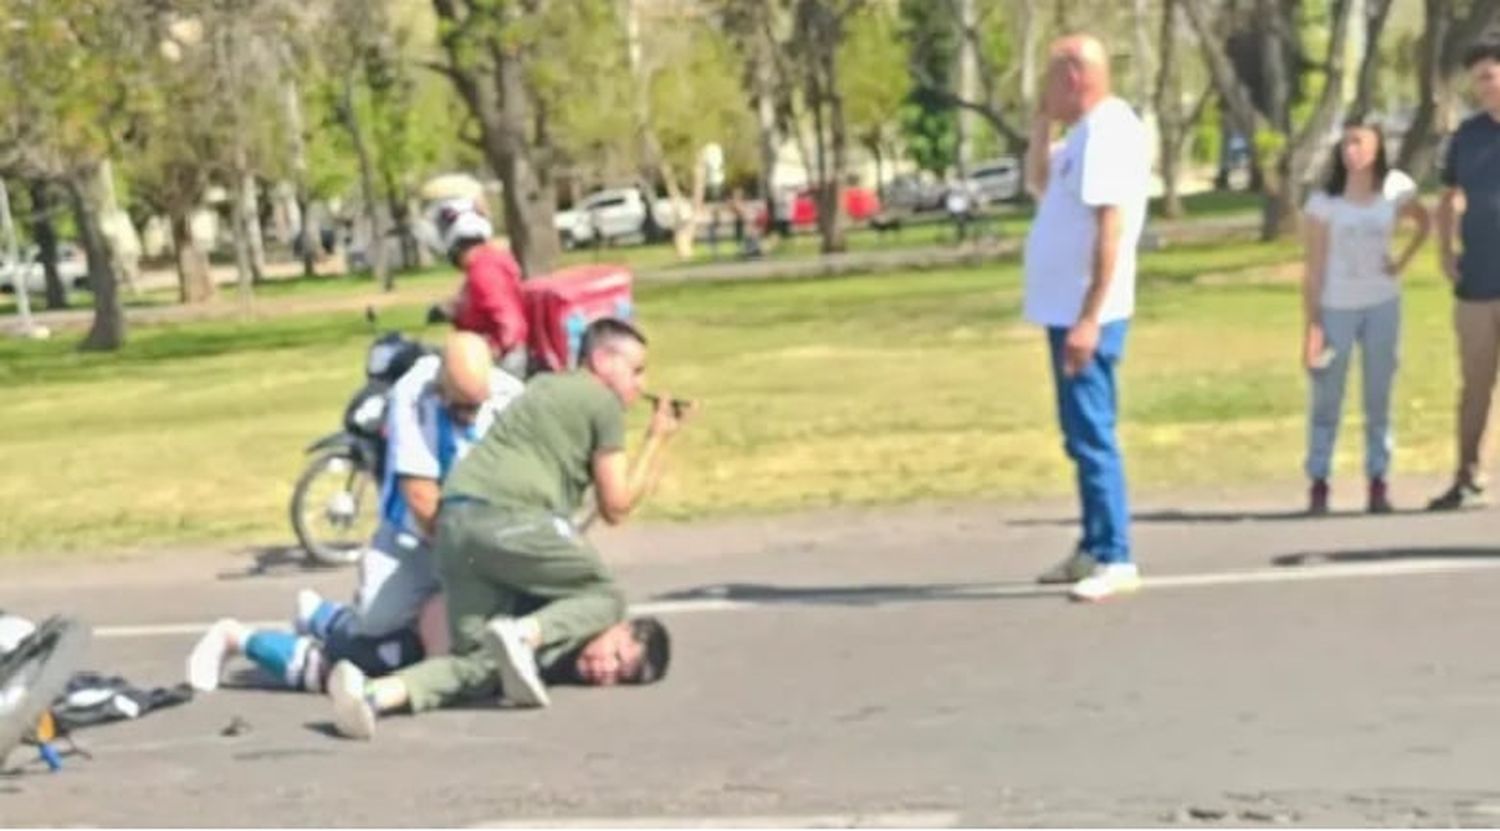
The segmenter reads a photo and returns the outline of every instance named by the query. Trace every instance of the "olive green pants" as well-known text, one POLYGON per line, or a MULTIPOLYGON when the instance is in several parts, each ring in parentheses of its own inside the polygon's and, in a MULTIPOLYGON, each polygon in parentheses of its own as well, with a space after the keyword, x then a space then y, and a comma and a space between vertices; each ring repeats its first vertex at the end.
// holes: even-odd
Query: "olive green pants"
POLYGON ((564 520, 542 512, 522 512, 469 501, 444 501, 438 513, 434 556, 446 597, 451 637, 451 655, 431 657, 396 674, 405 683, 413 712, 428 710, 458 700, 497 694, 498 678, 496 662, 481 644, 485 623, 497 616, 522 616, 538 599, 543 605, 530 614, 538 623, 542 642, 537 658, 544 669, 576 650, 597 634, 625 619, 626 600, 592 547, 564 520))

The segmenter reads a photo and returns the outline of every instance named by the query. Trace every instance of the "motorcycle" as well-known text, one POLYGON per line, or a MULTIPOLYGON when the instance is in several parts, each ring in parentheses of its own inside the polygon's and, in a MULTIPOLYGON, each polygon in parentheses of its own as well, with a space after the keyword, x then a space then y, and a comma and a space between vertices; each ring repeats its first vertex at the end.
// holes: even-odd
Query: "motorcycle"
MULTIPOLYGON (((61 766, 60 755, 52 743, 59 736, 49 708, 66 687, 68 680, 83 658, 90 636, 88 628, 72 618, 54 617, 44 622, 8 649, 0 652, 0 771, 8 771, 8 757, 23 743, 35 744, 48 768, 56 770, 61 766)), ((0 614, 0 622, 13 622, 20 619, 0 614)))
MULTIPOLYGON (((310 562, 322 565, 342 565, 355 562, 371 537, 379 518, 379 490, 385 473, 386 449, 385 422, 389 389, 422 357, 436 353, 435 348, 393 330, 377 337, 366 352, 365 382, 344 407, 341 429, 315 441, 304 451, 312 457, 297 480, 289 506, 290 520, 299 543, 310 562)), ((373 328, 376 322, 373 311, 367 309, 366 316, 373 328)))

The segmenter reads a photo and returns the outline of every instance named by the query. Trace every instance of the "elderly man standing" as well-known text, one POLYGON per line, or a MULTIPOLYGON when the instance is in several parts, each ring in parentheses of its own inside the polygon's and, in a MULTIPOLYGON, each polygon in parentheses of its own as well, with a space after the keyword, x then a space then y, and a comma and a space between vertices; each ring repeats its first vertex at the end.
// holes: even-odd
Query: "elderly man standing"
POLYGON ((1096 38, 1072 35, 1056 42, 1051 49, 1045 87, 1033 125, 1026 166, 1027 185, 1040 204, 1025 249, 1025 317, 1047 329, 1060 423, 1068 455, 1075 464, 1082 511, 1082 540, 1073 555, 1038 579, 1045 583, 1072 583, 1072 598, 1093 602, 1138 589, 1142 581, 1131 557, 1128 501, 1123 463, 1116 435, 1118 370, 1134 305, 1137 245, 1145 219, 1150 170, 1149 142, 1142 122, 1125 102, 1111 94, 1108 54, 1096 38), (1053 141, 1056 124, 1068 128, 1061 141, 1053 141))

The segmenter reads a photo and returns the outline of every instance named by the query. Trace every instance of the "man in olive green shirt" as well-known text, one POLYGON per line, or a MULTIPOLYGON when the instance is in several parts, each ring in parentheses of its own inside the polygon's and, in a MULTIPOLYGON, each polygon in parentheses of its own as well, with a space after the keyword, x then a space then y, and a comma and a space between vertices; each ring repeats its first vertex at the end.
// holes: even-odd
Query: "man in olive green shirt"
MULTIPOLYGON (((661 473, 665 446, 681 424, 668 395, 661 396, 639 456, 631 466, 624 453, 624 411, 641 396, 645 377, 646 341, 639 331, 624 322, 607 318, 594 323, 584 335, 578 372, 539 377, 498 417, 490 431, 455 467, 445 483, 438 515, 434 554, 446 594, 452 642, 451 655, 431 658, 385 678, 369 681, 351 664, 338 664, 327 681, 339 733, 356 738, 371 738, 377 714, 409 706, 415 713, 496 691, 517 706, 546 706, 549 702, 541 670, 625 618, 625 598, 593 548, 579 534, 572 519, 582 511, 585 493, 594 486, 597 514, 610 524, 620 524, 653 488, 661 473)), ((665 668, 665 642, 630 651, 634 660, 620 674, 628 683, 654 681, 665 668)))

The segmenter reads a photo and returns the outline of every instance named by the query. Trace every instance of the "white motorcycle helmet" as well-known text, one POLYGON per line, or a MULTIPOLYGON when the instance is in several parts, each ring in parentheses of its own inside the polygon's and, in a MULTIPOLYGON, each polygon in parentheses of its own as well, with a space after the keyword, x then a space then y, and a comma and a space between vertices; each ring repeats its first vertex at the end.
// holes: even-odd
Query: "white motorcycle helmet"
POLYGON ((487 241, 494 235, 493 226, 473 198, 450 198, 438 202, 429 209, 429 219, 442 250, 451 260, 463 244, 487 241))

